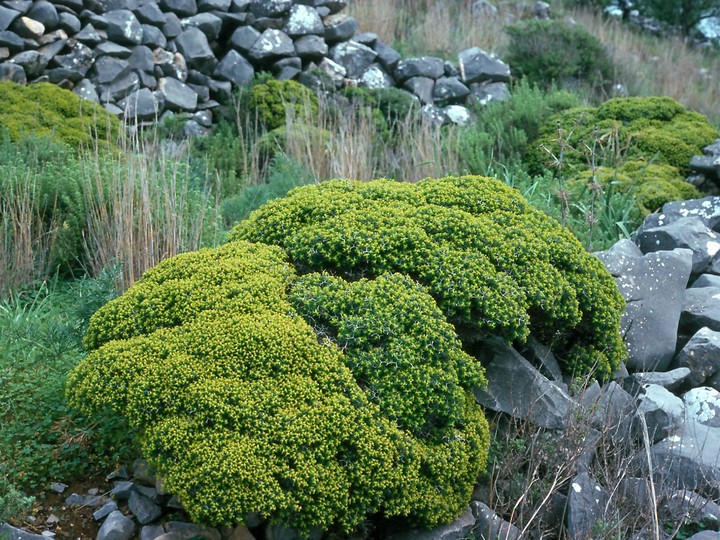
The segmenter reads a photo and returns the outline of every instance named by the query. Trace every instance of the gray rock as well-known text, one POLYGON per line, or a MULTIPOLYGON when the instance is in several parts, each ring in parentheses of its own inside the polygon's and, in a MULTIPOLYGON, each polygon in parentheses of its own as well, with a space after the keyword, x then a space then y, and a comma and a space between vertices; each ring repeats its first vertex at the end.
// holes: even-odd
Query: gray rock
POLYGON ((125 516, 118 510, 110 513, 101 527, 97 535, 97 540, 130 540, 135 533, 136 526, 132 519, 125 516))
POLYGON ((179 17, 189 17, 197 14, 197 5, 195 0, 160 0, 159 3, 161 8, 165 11, 170 11, 174 13, 179 17))
POLYGON ((80 495, 76 493, 73 493, 65 499, 65 504, 69 506, 77 506, 100 507, 106 504, 108 500, 105 496, 99 495, 80 495))
POLYGON ((327 55, 329 50, 324 38, 314 35, 307 35, 296 39, 294 42, 295 52, 300 58, 311 60, 317 60, 327 55))
POLYGON ((146 525, 158 519, 162 514, 162 509, 149 498, 135 491, 132 491, 128 503, 129 508, 137 520, 140 525, 146 525))
POLYGON ((692 283, 691 288, 716 287, 720 287, 720 276, 713 274, 702 274, 692 283))
POLYGON ((75 34, 80 31, 81 27, 81 23, 78 17, 71 13, 61 12, 58 16, 58 28, 62 29, 71 35, 75 34))
POLYGON ((103 520, 105 518, 114 511, 118 510, 117 503, 114 501, 110 501, 104 505, 97 510, 93 514, 93 518, 97 521, 103 520))
POLYGON ((181 22, 184 28, 193 27, 199 28, 207 37, 208 41, 212 42, 217 40, 220 34, 222 27, 222 19, 219 17, 211 13, 201 13, 188 18, 182 19, 181 22))
POLYGON ((632 376, 640 385, 647 384, 658 385, 670 390, 677 388, 685 382, 691 373, 690 369, 686 367, 682 367, 665 372, 638 372, 633 374, 632 376))
POLYGON ((377 40, 373 46, 373 48, 377 54, 377 58, 380 62, 387 70, 392 71, 395 69, 401 59, 401 55, 391 47, 381 41, 377 40))
POLYGON ((442 77, 436 80, 433 92, 433 99, 441 104, 448 104, 461 102, 469 95, 470 91, 457 77, 442 77))
POLYGON ((172 78, 160 78, 158 82, 157 92, 164 98, 165 106, 167 109, 175 111, 193 111, 197 106, 197 93, 181 82, 172 78))
POLYGON ((132 51, 126 47, 113 42, 108 41, 99 44, 95 49, 95 51, 98 57, 103 56, 110 56, 123 59, 127 59, 131 55, 132 51))
POLYGON ((509 540, 519 540, 521 537, 521 532, 518 528, 502 519, 484 503, 474 500, 471 504, 471 509, 476 520, 473 529, 474 537, 480 540, 494 540, 498 539, 509 540))
POLYGON ((687 381, 693 386, 698 386, 702 384, 713 375, 720 370, 720 332, 712 330, 708 328, 700 328, 693 336, 673 360, 673 367, 689 368, 690 372, 687 381))
POLYGON ((449 524, 440 526, 432 530, 412 530, 397 534, 392 535, 386 540, 465 540, 473 529, 475 524, 475 517, 472 509, 469 506, 457 520, 449 524))
POLYGON ((367 46, 351 40, 337 45, 330 50, 330 57, 332 60, 345 68, 347 78, 356 79, 360 77, 374 61, 377 54, 374 50, 367 46))
POLYGON ((613 276, 627 305, 621 320, 621 331, 628 348, 629 357, 626 362, 629 370, 660 371, 666 370, 675 354, 678 324, 685 296, 685 290, 691 269, 691 252, 687 250, 651 253, 642 257, 626 256, 622 243, 620 247, 596 254, 613 276))
POLYGON ((417 97, 422 104, 433 104, 433 94, 434 80, 427 77, 414 77, 403 82, 403 88, 407 90, 417 97))
POLYGON ((297 57, 293 57, 289 58, 284 58, 279 60, 272 65, 271 70, 275 78, 281 81, 294 79, 298 75, 301 73, 302 61, 297 57))
POLYGON ((21 14, 19 11, 5 7, 0 5, 0 31, 5 31, 9 29, 13 22, 21 16, 21 14))
POLYGON ((720 333, 720 288, 716 287, 706 287, 704 288, 690 288, 685 291, 680 322, 681 331, 688 335, 692 335, 704 327, 720 333))
POLYGON ((720 523, 720 506, 711 500, 705 498, 698 494, 688 490, 677 490, 668 496, 665 501, 663 511, 668 513, 668 517, 673 517, 676 519, 681 516, 687 520, 700 521, 707 519, 720 523))
POLYGON ((720 428, 720 392, 712 388, 706 387, 699 387, 686 392, 683 396, 683 401, 685 405, 686 418, 709 427, 716 428, 720 428))
POLYGON ((164 103, 148 88, 142 88, 129 95, 118 104, 124 111, 125 118, 138 121, 156 120, 163 111, 164 103))
POLYGON ((51 31, 58 27, 59 21, 59 16, 56 7, 50 2, 46 0, 40 0, 32 3, 32 4, 26 15, 32 19, 37 21, 43 25, 47 31, 51 31))
POLYGON ((236 29, 230 37, 230 45, 239 51, 246 53, 251 50, 254 44, 260 39, 261 35, 257 30, 250 26, 243 26, 236 29))
POLYGON ((125 76, 131 71, 131 67, 128 61, 123 59, 109 56, 102 56, 95 61, 91 74, 91 79, 98 84, 104 85, 109 84, 125 76))
POLYGON ((691 216, 678 219, 669 224, 654 228, 645 229, 637 235, 635 241, 644 253, 672 250, 676 248, 687 248, 693 251, 693 259, 692 274, 701 273, 709 264, 720 249, 720 237, 704 224, 703 220, 698 217, 691 216))
POLYGON ((526 351, 523 351, 523 356, 538 365, 541 373, 549 379, 560 384, 567 393, 567 388, 564 387, 562 370, 557 359, 550 349, 541 343, 531 335, 526 342, 526 351))
POLYGON ((266 29, 255 43, 248 53, 248 55, 252 60, 261 61, 292 56, 295 54, 295 49, 292 41, 289 36, 280 30, 272 29, 266 29))
POLYGON ((716 196, 708 197, 686 201, 678 201, 666 203, 662 208, 661 212, 648 215, 639 230, 638 234, 648 228, 661 227, 672 223, 684 217, 699 217, 708 228, 717 230, 720 225, 720 197, 716 196))
POLYGON ((687 540, 720 540, 720 532, 706 531, 702 531, 695 534, 688 538, 687 540))
POLYGON ((182 28, 181 20, 177 14, 171 12, 165 14, 166 18, 165 22, 161 27, 162 32, 167 39, 171 39, 175 38, 180 35, 183 29, 182 28))
POLYGON ((188 540, 194 537, 201 537, 207 540, 221 540, 221 534, 216 528, 206 527, 192 523, 177 521, 171 521, 164 524, 165 532, 177 535, 184 540, 188 540))
POLYGON ((53 60, 55 64, 68 71, 76 74, 78 80, 83 78, 87 74, 94 63, 95 59, 95 53, 91 48, 77 41, 72 47, 70 52, 66 55, 56 55, 53 60))
MULTIPOLYGON (((649 438, 653 442, 658 442, 667 437, 679 428, 684 419, 685 411, 685 406, 682 400, 660 385, 646 384, 643 388, 643 393, 638 396, 636 416, 644 416, 649 438)), ((641 422, 637 422, 635 426, 637 430, 644 429, 641 422)), ((638 431, 641 436, 642 431, 638 431)))
POLYGON ((358 29, 358 23, 354 17, 342 14, 338 14, 324 19, 325 30, 324 35, 326 42, 330 43, 334 43, 351 39, 358 29))
POLYGON ((147 525, 142 527, 140 531, 140 540, 155 540, 166 533, 162 525, 156 524, 154 525, 147 525))
POLYGON ((315 8, 300 4, 296 4, 291 7, 289 16, 283 30, 288 36, 295 37, 309 35, 323 35, 325 29, 321 19, 315 8))
POLYGON ((134 483, 131 481, 117 481, 114 485, 111 491, 110 490, 110 495, 117 500, 128 500, 131 494, 134 490, 134 483))
POLYGON ((84 44, 91 46, 97 45, 104 41, 107 37, 104 31, 102 31, 102 35, 92 24, 88 24, 83 27, 81 31, 73 37, 84 44))
POLYGON ((378 34, 371 32, 361 32, 363 33, 356 34, 353 38, 353 40, 359 43, 372 47, 378 39, 378 34))
POLYGON ((587 473, 581 473, 572 480, 568 494, 568 504, 566 520, 568 540, 585 540, 593 538, 593 530, 597 522, 603 517, 606 504, 608 500, 608 493, 587 473))
POLYGON ((14 33, 9 31, 0 31, 0 46, 8 48, 10 53, 16 53, 22 51, 24 47, 24 41, 21 37, 14 33))
POLYGON ((148 2, 134 10, 135 15, 141 23, 157 26, 161 26, 165 24, 166 20, 166 16, 160 8, 157 2, 148 2))
POLYGON ((460 72, 463 81, 467 84, 475 82, 509 82, 510 78, 510 69, 508 65, 487 53, 478 47, 473 47, 462 51, 458 54, 460 72))
POLYGON ((154 57, 150 48, 141 45, 133 48, 128 61, 133 69, 150 73, 152 73, 154 68, 154 57))
POLYGON ((469 109, 465 107, 458 105, 449 105, 442 109, 450 123, 462 126, 468 124, 472 119, 472 115, 469 109))
POLYGON ((367 68, 358 80, 360 86, 372 89, 387 88, 394 86, 394 81, 390 76, 383 68, 383 67, 377 64, 374 64, 367 68))
POLYGON ((393 75, 398 82, 402 83, 412 78, 422 77, 432 79, 438 79, 444 75, 444 64, 442 59, 433 57, 420 57, 416 58, 408 58, 399 61, 393 75))
POLYGON ((476 399, 482 405, 493 410, 505 412, 517 418, 525 419, 538 426, 553 429, 562 429, 569 414, 575 405, 572 399, 554 383, 546 378, 515 350, 499 340, 493 339, 483 346, 479 357, 487 362, 486 375, 489 382, 487 389, 473 389, 476 399))
POLYGON ((139 21, 131 11, 122 9, 123 10, 116 10, 105 13, 108 24, 106 31, 109 39, 122 44, 138 45, 142 42, 143 30, 139 21))
POLYGON ((209 45, 207 37, 199 28, 191 26, 182 31, 175 40, 178 51, 183 55, 188 66, 192 67, 201 71, 210 70, 214 68, 217 62, 212 50, 209 45))
POLYGON ((0 523, 0 537, 6 540, 49 540, 45 536, 33 534, 21 529, 12 526, 6 523, 0 523))
POLYGON ((609 436, 614 442, 626 441, 632 430, 632 417, 636 410, 635 399, 619 385, 614 381, 602 387, 598 392, 587 392, 582 396, 581 403, 588 412, 588 424, 595 429, 609 436))
POLYGON ((448 119, 442 109, 438 107, 433 104, 428 104, 421 107, 420 111, 423 118, 426 121, 432 126, 439 127, 447 123, 448 119))
POLYGON ((231 82, 237 86, 247 86, 253 78, 255 74, 253 66, 240 54, 234 50, 230 50, 217 65, 214 71, 214 76, 231 82))
POLYGON ((22 37, 32 40, 38 40, 42 38, 46 30, 43 24, 29 17, 23 16, 15 20, 10 29, 22 37))
POLYGON ((251 0, 249 7, 250 12, 257 17, 278 17, 288 12, 293 4, 293 0, 251 0))
POLYGON ((99 98, 96 90, 94 85, 87 79, 82 79, 74 86, 73 92, 80 97, 95 103, 99 103, 99 98))
POLYGON ((469 104, 477 103, 484 106, 493 101, 507 101, 511 96, 506 83, 502 82, 485 82, 487 83, 473 84, 468 99, 469 104))
POLYGON ((42 75, 48 64, 48 59, 37 51, 33 50, 28 50, 17 54, 10 59, 9 62, 18 65, 22 67, 28 79, 34 79, 42 75))
POLYGON ((709 156, 705 155, 703 156, 693 156, 689 164, 689 168, 693 171, 701 174, 717 183, 720 179, 720 161, 717 156, 709 156))

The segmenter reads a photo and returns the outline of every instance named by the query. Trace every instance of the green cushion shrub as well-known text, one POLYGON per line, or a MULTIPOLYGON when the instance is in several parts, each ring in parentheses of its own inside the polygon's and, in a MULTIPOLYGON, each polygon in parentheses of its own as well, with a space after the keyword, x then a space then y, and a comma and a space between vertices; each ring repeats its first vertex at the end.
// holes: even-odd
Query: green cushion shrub
POLYGON ((279 248, 237 241, 218 248, 179 255, 146 272, 141 281, 93 315, 85 340, 90 355, 69 375, 69 401, 86 412, 111 411, 127 419, 139 435, 144 454, 156 466, 168 489, 177 494, 194 520, 214 524, 239 523, 251 512, 305 532, 314 527, 353 530, 370 515, 398 516, 427 527, 452 520, 466 506, 479 473, 484 470, 489 442, 488 424, 469 390, 485 383, 481 365, 467 354, 428 291, 406 276, 389 274, 351 282, 319 272, 299 276, 279 248))
POLYGON ((265 80, 252 85, 250 89, 247 102, 250 110, 256 113, 259 121, 269 131, 284 126, 286 122, 286 111, 292 108, 296 118, 302 121, 316 117, 318 107, 317 96, 309 89, 295 81, 280 81, 273 79, 265 80))
POLYGON ((607 87, 613 80, 614 70, 611 60, 602 43, 582 26, 558 20, 537 20, 533 19, 513 24, 505 27, 510 39, 505 59, 517 76, 526 78, 531 82, 547 89, 554 83, 560 85, 570 82, 574 84, 580 81, 589 85, 593 88, 607 87))
POLYGON ((50 83, 38 83, 25 86, 5 81, 0 83, 0 101, 3 105, 0 111, 0 128, 6 132, 13 141, 26 136, 52 136, 76 149, 81 146, 90 147, 96 142, 102 145, 116 142, 120 131, 120 122, 102 107, 91 102, 80 98, 72 92, 50 83))

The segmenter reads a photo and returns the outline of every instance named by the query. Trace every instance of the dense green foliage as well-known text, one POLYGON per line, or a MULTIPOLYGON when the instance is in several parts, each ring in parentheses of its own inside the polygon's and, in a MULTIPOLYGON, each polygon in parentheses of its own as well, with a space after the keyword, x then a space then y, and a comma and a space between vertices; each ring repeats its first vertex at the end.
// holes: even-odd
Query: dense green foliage
POLYGON ((581 82, 595 89, 607 88, 614 78, 612 63, 601 42, 581 25, 568 23, 558 20, 537 20, 533 19, 513 24, 506 28, 510 41, 505 61, 510 65, 515 75, 526 78, 531 82, 547 88, 553 83, 563 86, 567 84, 573 86, 581 82))
POLYGON ((71 402, 87 412, 113 410, 139 432, 143 451, 195 520, 217 524, 239 522, 250 512, 299 529, 338 527, 351 531, 370 515, 401 516, 427 527, 450 520, 461 512, 486 461, 489 436, 486 422, 469 389, 484 383, 482 367, 462 350, 461 343, 428 292, 406 276, 392 275, 350 282, 323 274, 309 274, 299 278, 278 248, 236 241, 219 248, 181 255, 164 261, 121 297, 109 303, 93 317, 85 342, 90 355, 70 376, 68 390, 71 402))
POLYGON ((419 280, 433 296, 450 323, 454 324, 465 342, 481 339, 489 334, 499 335, 510 341, 524 341, 531 331, 542 339, 553 340, 557 354, 564 359, 567 371, 580 374, 596 370, 599 377, 607 377, 615 370, 624 353, 617 326, 624 304, 613 282, 596 259, 586 254, 571 234, 543 214, 531 208, 523 198, 497 180, 475 177, 428 180, 415 184, 378 181, 364 184, 344 181, 333 181, 294 190, 289 197, 266 204, 231 232, 230 241, 241 239, 281 246, 302 273, 325 270, 346 278, 369 277, 396 271, 419 280))
POLYGON ((0 115, 0 128, 8 133, 12 140, 16 140, 26 136, 53 136, 74 148, 82 146, 91 146, 95 141, 101 144, 109 142, 114 143, 118 136, 120 124, 118 119, 107 113, 104 108, 89 101, 81 99, 72 92, 50 83, 38 83, 25 86, 6 81, 0 83, 0 101, 3 105, 0 115))
POLYGON ((317 113, 317 96, 306 87, 295 81, 281 81, 269 79, 264 82, 253 84, 249 90, 248 105, 257 115, 258 120, 268 131, 285 125, 287 111, 292 108, 296 117, 302 119, 315 117, 317 113))
POLYGON ((655 18, 672 26, 679 27, 685 35, 688 35, 695 26, 702 18, 710 16, 717 16, 720 12, 720 2, 717 0, 686 0, 675 2, 670 2, 662 0, 638 0, 633 3, 633 7, 639 10, 642 15, 655 18))

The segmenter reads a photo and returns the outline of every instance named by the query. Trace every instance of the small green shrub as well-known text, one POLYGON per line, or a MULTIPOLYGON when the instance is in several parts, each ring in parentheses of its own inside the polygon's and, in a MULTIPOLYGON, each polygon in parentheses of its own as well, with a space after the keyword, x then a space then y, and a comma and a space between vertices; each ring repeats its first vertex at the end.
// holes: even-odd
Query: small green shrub
POLYGON ((312 91, 295 81, 281 81, 269 79, 264 82, 253 84, 250 89, 248 99, 248 105, 252 111, 256 111, 259 120, 268 131, 284 126, 286 121, 286 111, 291 108, 295 109, 295 117, 302 119, 316 117, 318 108, 317 97, 312 91))
POLYGON ((481 366, 466 353, 431 296, 414 281, 398 274, 350 282, 321 273, 298 277, 279 248, 237 241, 219 248, 180 255, 162 262, 124 295, 106 305, 93 317, 85 342, 91 353, 71 375, 68 390, 71 402, 89 413, 112 410, 140 433, 144 453, 195 520, 215 524, 241 522, 249 511, 304 531, 314 527, 354 530, 369 515, 401 516, 426 527, 451 520, 462 511, 485 464, 489 441, 488 426, 469 389, 484 382, 481 366))
POLYGON ((572 24, 557 20, 527 20, 505 27, 510 39, 505 59, 518 76, 526 78, 532 83, 547 88, 554 83, 562 86, 570 82, 574 84, 579 80, 588 84, 594 89, 606 88, 613 80, 614 70, 610 57, 600 41, 579 24, 572 24))
POLYGON ((82 146, 90 147, 96 142, 102 144, 109 142, 115 143, 120 132, 120 122, 102 107, 91 102, 80 98, 72 92, 50 83, 38 83, 25 86, 10 82, 0 82, 0 101, 4 104, 0 113, 0 127, 7 132, 12 140, 17 140, 27 136, 52 136, 76 149, 82 146))

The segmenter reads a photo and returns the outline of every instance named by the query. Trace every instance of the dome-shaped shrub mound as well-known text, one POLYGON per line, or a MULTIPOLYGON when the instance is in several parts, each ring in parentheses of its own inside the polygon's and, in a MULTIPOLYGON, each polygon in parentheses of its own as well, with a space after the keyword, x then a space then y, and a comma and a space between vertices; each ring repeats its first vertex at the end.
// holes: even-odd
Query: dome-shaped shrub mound
POLYGON ((610 376, 625 354, 618 328, 624 303, 612 279, 597 259, 585 251, 576 239, 556 222, 533 208, 516 192, 493 178, 462 177, 423 181, 415 184, 380 181, 365 183, 336 180, 294 190, 288 197, 269 202, 232 230, 230 240, 245 240, 281 246, 300 273, 326 271, 347 280, 375 277, 387 273, 402 273, 425 286, 449 322, 453 324, 462 340, 468 344, 496 334, 511 342, 523 342, 530 333, 551 344, 569 372, 579 374, 594 371, 599 378, 610 376))
POLYGON ((467 504, 479 473, 485 469, 489 439, 487 423, 470 390, 485 383, 481 364, 464 352, 454 330, 425 289, 406 276, 389 274, 348 282, 321 272, 298 276, 279 248, 237 241, 219 248, 180 255, 161 263, 121 297, 109 303, 93 317, 85 340, 90 355, 70 375, 68 393, 71 403, 85 411, 108 410, 126 418, 139 435, 143 453, 158 469, 168 489, 178 496, 193 519, 212 524, 239 523, 251 512, 301 530, 336 527, 351 531, 370 515, 399 516, 426 527, 453 520, 467 504))

